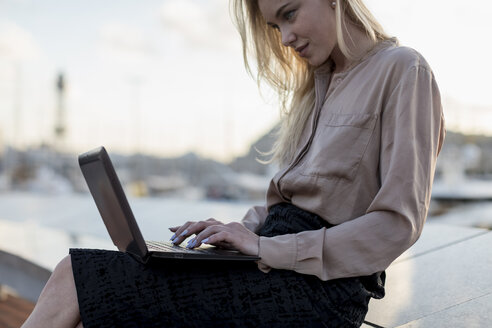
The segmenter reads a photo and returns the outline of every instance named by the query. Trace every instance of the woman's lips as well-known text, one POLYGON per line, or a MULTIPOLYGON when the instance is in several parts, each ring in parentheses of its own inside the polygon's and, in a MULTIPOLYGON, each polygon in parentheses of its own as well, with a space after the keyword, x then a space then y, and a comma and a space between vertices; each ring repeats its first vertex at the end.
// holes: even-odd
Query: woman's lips
POLYGON ((307 48, 309 44, 305 44, 305 45, 299 47, 295 49, 301 57, 305 57, 306 56, 307 48))

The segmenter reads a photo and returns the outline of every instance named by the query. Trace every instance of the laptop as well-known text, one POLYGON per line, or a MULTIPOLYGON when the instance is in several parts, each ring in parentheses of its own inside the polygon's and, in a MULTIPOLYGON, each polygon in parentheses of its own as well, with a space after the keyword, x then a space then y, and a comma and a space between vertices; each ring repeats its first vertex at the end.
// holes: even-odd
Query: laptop
POLYGON ((255 261, 261 258, 243 254, 238 251, 221 249, 211 245, 203 245, 194 249, 190 249, 167 242, 145 241, 141 233, 109 156, 103 146, 82 154, 78 158, 81 170, 104 223, 113 242, 119 251, 126 252, 132 255, 141 262, 145 263, 151 258, 207 260, 255 261))

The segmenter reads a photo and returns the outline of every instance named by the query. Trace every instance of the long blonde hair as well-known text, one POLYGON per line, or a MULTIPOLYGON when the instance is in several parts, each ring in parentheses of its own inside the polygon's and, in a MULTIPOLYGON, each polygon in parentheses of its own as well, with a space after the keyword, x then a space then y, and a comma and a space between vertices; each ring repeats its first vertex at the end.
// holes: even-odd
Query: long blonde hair
MULTIPOLYGON (((285 165, 292 161, 299 143, 302 131, 314 106, 315 99, 314 84, 314 72, 315 68, 299 57, 293 49, 282 44, 280 33, 268 26, 261 13, 258 4, 258 0, 231 0, 230 5, 231 13, 242 40, 244 62, 248 73, 254 77, 260 87, 262 82, 269 84, 277 93, 280 99, 281 120, 276 141, 271 151, 263 154, 272 156, 268 162, 275 161, 281 165, 285 165), (251 65, 251 58, 256 62, 256 74, 254 74, 251 65)), ((335 8, 337 39, 340 50, 348 58, 354 58, 345 40, 341 29, 347 25, 346 18, 365 32, 371 40, 376 41, 390 38, 385 33, 383 29, 361 0, 338 0, 335 8)))

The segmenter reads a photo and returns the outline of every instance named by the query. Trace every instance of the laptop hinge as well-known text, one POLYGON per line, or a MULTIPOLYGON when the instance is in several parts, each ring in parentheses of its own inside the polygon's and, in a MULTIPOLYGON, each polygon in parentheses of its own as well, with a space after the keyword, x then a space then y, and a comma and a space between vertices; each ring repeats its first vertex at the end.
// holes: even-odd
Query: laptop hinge
POLYGON ((139 255, 134 254, 130 252, 125 252, 128 254, 132 257, 137 261, 143 264, 147 264, 148 261, 150 257, 150 253, 149 252, 143 257, 139 255))

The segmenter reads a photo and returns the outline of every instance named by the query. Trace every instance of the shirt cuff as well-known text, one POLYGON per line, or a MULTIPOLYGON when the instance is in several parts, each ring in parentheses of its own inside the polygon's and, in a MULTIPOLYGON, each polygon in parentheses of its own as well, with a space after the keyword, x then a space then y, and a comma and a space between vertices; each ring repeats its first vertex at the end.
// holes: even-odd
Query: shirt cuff
POLYGON ((261 259, 258 262, 258 267, 261 271, 266 272, 270 271, 271 268, 280 269, 293 270, 295 266, 297 254, 297 240, 295 234, 288 234, 272 237, 268 237, 260 236, 260 242, 259 255, 261 259))

